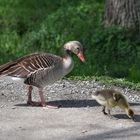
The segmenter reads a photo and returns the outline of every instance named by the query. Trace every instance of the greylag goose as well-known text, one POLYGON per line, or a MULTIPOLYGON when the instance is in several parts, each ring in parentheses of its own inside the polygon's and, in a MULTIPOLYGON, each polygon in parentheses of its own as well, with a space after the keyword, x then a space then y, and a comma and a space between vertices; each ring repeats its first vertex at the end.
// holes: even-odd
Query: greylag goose
POLYGON ((61 57, 53 54, 45 53, 37 53, 28 55, 11 62, 4 64, 1 66, 0 67, 0 75, 9 76, 21 79, 23 79, 24 82, 27 86, 28 84, 28 97, 27 104, 30 105, 36 105, 37 102, 33 102, 32 99, 32 92, 33 86, 37 87, 38 89, 41 102, 38 104, 44 107, 46 106, 45 97, 44 99, 43 92, 43 88, 49 84, 53 83, 58 80, 62 78, 66 75, 72 70, 74 65, 73 61, 71 57, 71 52, 77 55, 79 59, 83 62, 85 61, 83 53, 83 51, 81 43, 78 41, 70 41, 66 43, 65 43, 63 47, 64 49, 64 57, 61 57))

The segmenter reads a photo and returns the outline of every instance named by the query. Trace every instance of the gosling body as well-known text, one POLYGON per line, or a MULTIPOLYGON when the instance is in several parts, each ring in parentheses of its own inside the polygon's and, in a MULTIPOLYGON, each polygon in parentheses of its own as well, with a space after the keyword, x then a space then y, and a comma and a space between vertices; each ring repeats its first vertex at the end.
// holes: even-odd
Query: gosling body
POLYGON ((119 107, 126 112, 127 116, 132 119, 134 119, 134 113, 132 109, 131 109, 129 104, 127 100, 123 94, 115 90, 111 89, 105 89, 103 90, 99 90, 95 92, 92 96, 92 98, 96 100, 99 104, 103 106, 102 112, 106 115, 107 115, 111 116, 110 112, 112 108, 116 107, 117 106, 119 107), (106 112, 106 108, 107 110, 109 112, 106 112))

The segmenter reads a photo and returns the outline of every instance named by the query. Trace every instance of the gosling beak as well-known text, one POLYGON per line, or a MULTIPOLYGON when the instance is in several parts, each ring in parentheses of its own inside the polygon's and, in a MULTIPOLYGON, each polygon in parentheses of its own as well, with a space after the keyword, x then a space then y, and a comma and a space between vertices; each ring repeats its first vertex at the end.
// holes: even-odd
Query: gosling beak
POLYGON ((82 51, 80 51, 77 55, 79 59, 83 62, 85 62, 85 59, 82 51))

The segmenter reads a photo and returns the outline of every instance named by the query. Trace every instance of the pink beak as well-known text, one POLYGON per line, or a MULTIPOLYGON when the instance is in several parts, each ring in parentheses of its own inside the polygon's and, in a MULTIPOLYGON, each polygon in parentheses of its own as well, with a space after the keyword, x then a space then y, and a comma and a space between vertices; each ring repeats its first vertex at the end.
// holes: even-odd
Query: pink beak
POLYGON ((77 55, 79 59, 83 62, 85 61, 85 59, 82 51, 80 51, 77 55))

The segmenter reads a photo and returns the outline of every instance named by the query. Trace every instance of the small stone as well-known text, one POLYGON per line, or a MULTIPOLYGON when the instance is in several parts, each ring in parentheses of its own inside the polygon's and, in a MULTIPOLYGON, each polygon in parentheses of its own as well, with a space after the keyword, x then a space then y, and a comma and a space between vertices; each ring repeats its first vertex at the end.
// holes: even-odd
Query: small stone
POLYGON ((61 86, 64 88, 66 87, 65 83, 61 86))
POLYGON ((0 107, 3 108, 4 106, 5 105, 1 105, 0 107))
POLYGON ((15 109, 17 108, 13 106, 11 109, 15 109))
POLYGON ((84 94, 86 92, 83 90, 82 89, 81 94, 84 94))
POLYGON ((89 132, 87 130, 83 130, 82 133, 84 133, 89 132))

